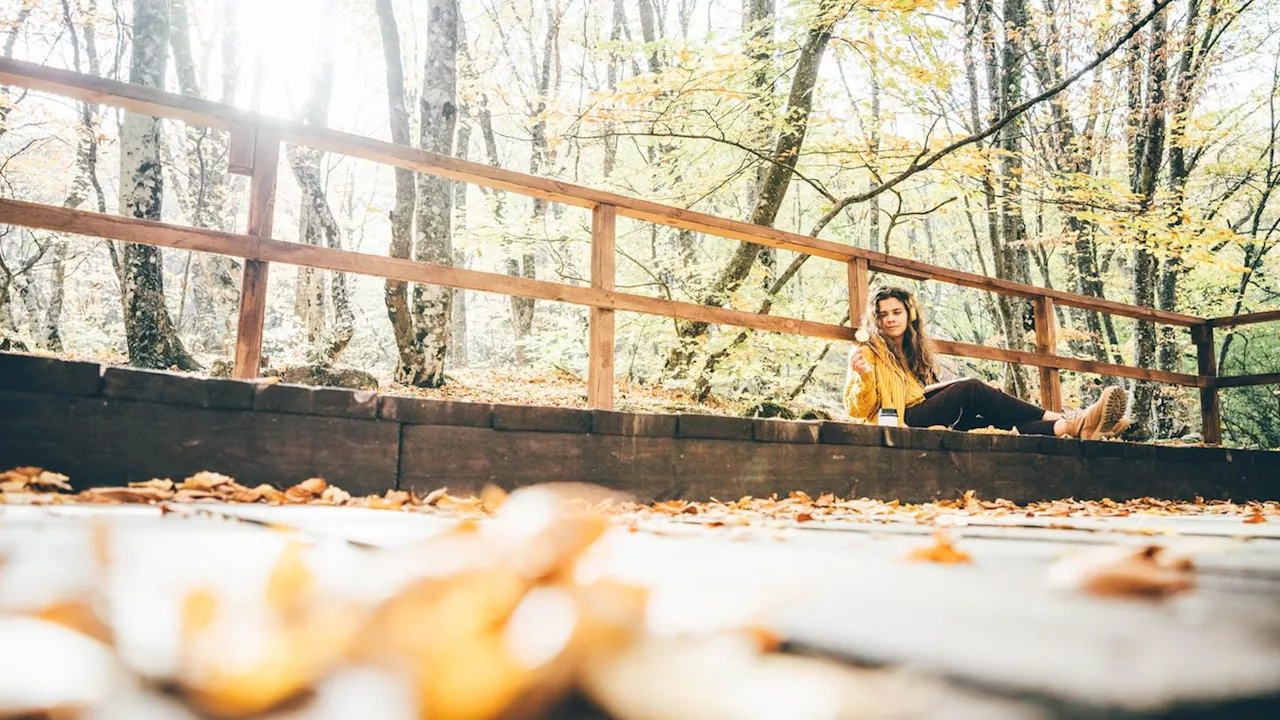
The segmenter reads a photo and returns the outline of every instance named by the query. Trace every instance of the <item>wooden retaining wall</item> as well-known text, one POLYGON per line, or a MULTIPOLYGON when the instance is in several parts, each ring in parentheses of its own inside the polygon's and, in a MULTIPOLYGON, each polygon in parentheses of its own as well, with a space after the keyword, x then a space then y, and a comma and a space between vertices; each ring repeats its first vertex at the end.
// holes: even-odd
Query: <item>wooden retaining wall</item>
POLYGON ((169 476, 178 479, 205 469, 225 473, 245 484, 285 485, 320 475, 354 493, 378 493, 394 488, 424 491, 445 485, 457 492, 478 491, 486 482, 508 487, 547 481, 589 481, 632 492, 641 499, 732 499, 798 490, 914 502, 954 497, 972 488, 983 498, 1003 497, 1018 502, 1069 497, 1125 499, 1142 496, 1247 500, 1280 498, 1280 453, 1204 447, 1175 447, 877 427, 850 423, 767 420, 685 414, 668 415, 441 401, 366 392, 186 376, 0 352, 0 468, 32 464, 69 475, 77 488, 169 476))

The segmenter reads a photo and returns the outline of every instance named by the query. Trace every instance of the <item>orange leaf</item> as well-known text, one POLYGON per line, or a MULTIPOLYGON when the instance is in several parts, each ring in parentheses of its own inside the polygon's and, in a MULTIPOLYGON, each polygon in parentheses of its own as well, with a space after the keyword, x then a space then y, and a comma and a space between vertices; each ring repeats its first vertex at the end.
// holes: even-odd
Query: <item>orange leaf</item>
POLYGON ((972 559, 970 555, 955 548, 947 532, 942 529, 933 533, 933 544, 925 547, 915 548, 908 554, 907 559, 913 561, 923 561, 946 564, 971 563, 972 559))
POLYGON ((1194 586, 1193 565, 1189 558, 1166 554, 1161 546, 1152 545, 1135 550, 1131 547, 1119 547, 1103 548, 1061 560, 1050 568, 1050 585, 1075 589, 1098 595, 1161 597, 1190 589, 1194 586))

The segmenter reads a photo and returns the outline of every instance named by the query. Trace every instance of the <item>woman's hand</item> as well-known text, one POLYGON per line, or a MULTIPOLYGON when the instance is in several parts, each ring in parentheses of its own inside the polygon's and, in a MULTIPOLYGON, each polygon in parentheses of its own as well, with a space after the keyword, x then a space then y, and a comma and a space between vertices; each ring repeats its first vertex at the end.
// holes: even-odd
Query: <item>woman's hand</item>
POLYGON ((850 370, 864 376, 872 372, 872 364, 867 360, 863 351, 863 345, 855 342, 851 350, 850 355, 849 364, 850 370))

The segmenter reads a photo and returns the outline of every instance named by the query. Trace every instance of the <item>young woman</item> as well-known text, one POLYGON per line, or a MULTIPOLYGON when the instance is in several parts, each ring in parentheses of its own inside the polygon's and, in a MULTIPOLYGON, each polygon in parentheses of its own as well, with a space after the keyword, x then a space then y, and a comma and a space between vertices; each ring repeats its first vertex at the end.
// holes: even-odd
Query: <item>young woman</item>
POLYGON ((844 395, 846 409, 853 418, 873 420, 882 408, 896 410, 901 424, 912 427, 945 426, 962 431, 991 426, 1024 434, 1050 435, 1087 439, 1116 435, 1128 426, 1125 414, 1129 398, 1120 387, 1106 387, 1098 401, 1081 412, 1065 415, 1039 408, 972 378, 938 383, 937 368, 929 339, 924 331, 919 305, 913 295, 904 289, 890 287, 879 290, 871 300, 866 317, 850 355, 849 376, 844 395))

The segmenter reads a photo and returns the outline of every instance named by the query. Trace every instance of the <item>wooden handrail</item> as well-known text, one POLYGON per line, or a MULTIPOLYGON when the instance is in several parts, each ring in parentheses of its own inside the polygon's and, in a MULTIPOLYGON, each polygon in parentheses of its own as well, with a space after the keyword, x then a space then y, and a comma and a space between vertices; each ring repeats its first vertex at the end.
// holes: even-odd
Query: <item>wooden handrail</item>
POLYGON ((1056 303, 1117 315, 1187 327, 1204 322, 1201 318, 968 273, 776 229, 620 195, 552 179, 530 175, 351 134, 263 116, 228 105, 11 59, 0 58, 0 84, 19 86, 156 116, 227 130, 242 124, 275 131, 286 142, 584 208, 605 204, 616 207, 618 215, 707 234, 761 244, 839 261, 867 259, 872 270, 912 278, 934 280, 1028 298, 1051 297, 1056 303))
POLYGON ((1251 324, 1280 321, 1280 310, 1272 310, 1214 318, 1207 321, 1210 326, 1217 328, 1225 328, 1251 324))
POLYGON ((1280 372, 1276 373, 1236 376, 1220 376, 1216 378, 1215 386, 1219 388, 1229 388, 1276 384, 1280 384, 1280 372))
POLYGON ((562 302, 612 310, 621 310, 833 340, 851 340, 854 330, 844 326, 703 305, 512 276, 273 239, 69 209, 0 198, 0 222, 53 231, 272 262, 456 288, 562 302))
MULTIPOLYGON (((193 251, 214 253, 264 262, 274 262, 472 290, 571 303, 600 309, 629 311, 831 340, 852 341, 854 329, 849 327, 610 291, 594 287, 582 287, 305 244, 129 218, 0 198, 0 217, 7 223, 48 230, 193 251)), ((1198 376, 936 339, 935 345, 942 354, 1139 379, 1193 387, 1200 385, 1198 376)))
POLYGON ((229 170, 252 176, 250 226, 243 235, 0 199, 0 221, 42 229, 245 258, 236 359, 238 377, 256 377, 269 261, 443 286, 579 304, 592 308, 588 392, 592 407, 612 407, 614 311, 621 310, 833 340, 850 340, 868 292, 868 272, 875 271, 909 278, 939 281, 1032 300, 1036 303, 1037 352, 1016 351, 952 341, 936 341, 939 353, 1040 367, 1045 405, 1060 404, 1059 370, 1071 370, 1200 388, 1206 441, 1218 441, 1217 389, 1279 381, 1280 374, 1218 378, 1204 358, 1213 351, 1212 329, 1280 319, 1280 310, 1209 320, 955 270, 811 237, 490 166, 369 138, 250 113, 233 106, 0 57, 0 85, 12 85, 231 132, 229 170), (592 286, 582 287, 270 239, 277 158, 281 141, 592 210, 592 286), (616 292, 613 288, 613 250, 615 217, 620 216, 847 262, 852 322, 849 327, 616 292), (1054 304, 1191 328, 1201 359, 1201 374, 1191 375, 1057 356, 1054 304))

